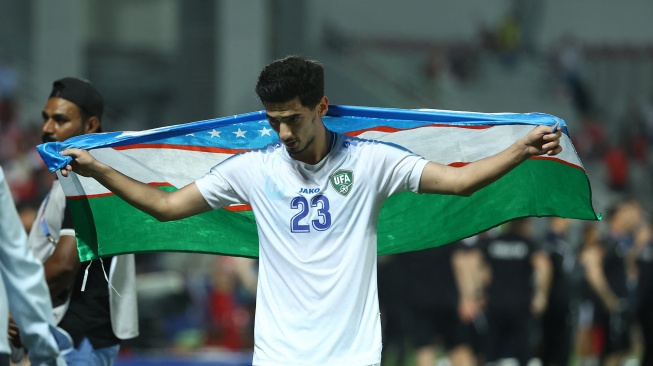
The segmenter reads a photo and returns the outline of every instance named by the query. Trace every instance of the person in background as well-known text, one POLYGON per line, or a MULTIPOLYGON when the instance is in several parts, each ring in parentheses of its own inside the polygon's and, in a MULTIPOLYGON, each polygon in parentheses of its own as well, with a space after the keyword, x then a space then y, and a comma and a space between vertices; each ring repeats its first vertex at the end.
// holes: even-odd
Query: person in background
POLYGON ((482 310, 483 283, 481 279, 482 267, 482 253, 470 242, 461 241, 450 244, 425 250, 401 254, 405 272, 410 273, 410 281, 406 284, 410 289, 410 309, 409 314, 413 315, 411 331, 412 344, 416 349, 415 365, 420 366, 430 366, 435 364, 439 351, 448 358, 452 366, 469 366, 478 364, 473 346, 477 334, 473 322, 482 310))
POLYGON ((642 335, 643 347, 643 354, 640 363, 643 366, 653 365, 653 223, 649 223, 644 225, 637 230, 635 239, 637 274, 638 274, 635 310, 636 320, 642 335))
MULTIPOLYGON (((71 365, 112 365, 117 355, 122 339, 129 339, 138 336, 138 318, 135 282, 135 263, 133 254, 80 263, 75 236, 75 225, 60 182, 55 180, 50 191, 40 206, 27 241, 36 257, 43 261, 45 274, 54 308, 55 317, 60 327, 70 334, 74 342, 74 350, 66 354, 66 361, 71 365)), ((102 132, 103 98, 94 86, 86 80, 72 77, 65 77, 54 82, 51 93, 42 112, 43 121, 41 130, 43 142, 63 141, 74 136, 102 132)))
POLYGON ((641 209, 635 201, 625 200, 614 204, 606 213, 608 232, 601 237, 591 236, 583 246, 580 259, 585 271, 585 278, 590 291, 590 297, 593 301, 593 326, 601 336, 602 348, 599 355, 602 365, 618 365, 627 355, 631 347, 632 302, 628 284, 627 254, 633 246, 634 232, 641 222, 641 209))
MULTIPOLYGON (((27 244, 27 237, 15 207, 2 167, 0 167, 0 331, 9 336, 0 336, 0 366, 9 366, 9 354, 14 350, 24 348, 28 350, 28 355, 31 365, 66 365, 59 350, 71 347, 70 341, 55 328, 51 308, 51 303, 44 275, 43 265, 32 254, 27 244), (21 330, 18 338, 17 330, 21 330)), ((19 361, 13 357, 14 361, 19 361)))
POLYGON ((541 316, 546 309, 552 274, 551 264, 548 256, 533 238, 530 219, 524 218, 507 222, 505 232, 496 237, 480 240, 478 246, 482 250, 490 272, 490 281, 487 291, 488 298, 487 311, 489 329, 484 348, 487 363, 508 359, 514 359, 521 365, 526 365, 534 355, 535 351, 531 341, 535 317, 541 316))
POLYGON ((580 284, 581 270, 576 255, 577 249, 569 242, 569 231, 572 220, 556 217, 551 217, 548 222, 548 229, 544 243, 544 250, 548 255, 552 264, 552 281, 546 308, 541 320, 542 339, 540 344, 539 355, 543 365, 568 365, 572 352, 578 305, 579 301, 578 292, 580 284))

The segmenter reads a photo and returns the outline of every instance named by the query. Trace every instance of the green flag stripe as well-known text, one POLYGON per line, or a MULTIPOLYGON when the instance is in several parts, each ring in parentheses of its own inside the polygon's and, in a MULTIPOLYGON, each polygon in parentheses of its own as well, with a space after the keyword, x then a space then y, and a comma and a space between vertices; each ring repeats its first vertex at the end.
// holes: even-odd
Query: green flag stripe
POLYGON ((512 219, 529 216, 552 216, 588 220, 598 220, 591 203, 591 190, 588 178, 583 170, 569 165, 543 160, 529 160, 519 166, 496 182, 468 197, 436 195, 420 195, 408 193, 390 197, 385 203, 380 215, 378 229, 379 255, 424 249, 449 243, 489 229, 512 219), (551 195, 552 188, 561 185, 565 188, 556 187, 556 195, 551 195))
MULTIPOLYGON (((593 220, 597 219, 591 204, 591 192, 588 179, 582 169, 550 160, 536 160, 532 159, 522 164, 498 181, 469 197, 437 195, 420 195, 408 192, 393 196, 385 202, 378 221, 378 254, 388 254, 423 249, 448 243, 480 232, 514 218, 528 216, 558 216, 578 219, 593 220), (564 185, 562 189, 558 187, 555 195, 550 195, 551 187, 564 185)), ((99 198, 69 200, 68 204, 74 215, 80 257, 83 261, 116 254, 155 251, 186 251, 254 257, 258 256, 258 241, 253 212, 232 212, 221 209, 181 220, 163 223, 132 207, 114 195, 99 198)), ((167 190, 175 189, 171 187, 160 187, 167 190)))

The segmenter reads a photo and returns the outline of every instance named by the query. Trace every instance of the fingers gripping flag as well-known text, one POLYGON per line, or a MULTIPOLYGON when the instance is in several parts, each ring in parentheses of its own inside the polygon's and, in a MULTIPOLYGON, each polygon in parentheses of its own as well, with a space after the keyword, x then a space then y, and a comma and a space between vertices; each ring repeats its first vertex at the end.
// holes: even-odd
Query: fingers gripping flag
MULTIPOLYGON (((564 121, 554 116, 537 113, 524 114, 508 113, 493 114, 435 110, 411 110, 342 106, 330 106, 324 122, 328 129, 340 133, 398 144, 430 160, 454 166, 460 166, 500 152, 522 137, 535 126, 560 124, 562 153, 553 157, 544 155, 531 158, 500 179, 469 197, 442 195, 420 195, 409 192, 394 195, 383 204, 378 223, 378 254, 387 254, 423 249, 449 243, 475 234, 516 218, 528 216, 552 216, 588 220, 599 220, 592 206, 589 180, 572 144, 564 121)), ((263 110, 251 113, 136 132, 114 132, 79 136, 65 141, 38 145, 38 150, 50 170, 56 172, 71 160, 58 152, 71 147, 89 150, 94 157, 135 179, 168 191, 180 188, 203 176, 215 165, 235 154, 278 142, 278 136, 270 129, 263 110)), ((163 223, 127 204, 93 179, 71 174, 69 178, 60 177, 75 223, 80 260, 88 260, 117 254, 153 251, 183 251, 254 257, 258 256, 258 241, 255 220, 249 205, 236 205, 177 221, 163 223)))

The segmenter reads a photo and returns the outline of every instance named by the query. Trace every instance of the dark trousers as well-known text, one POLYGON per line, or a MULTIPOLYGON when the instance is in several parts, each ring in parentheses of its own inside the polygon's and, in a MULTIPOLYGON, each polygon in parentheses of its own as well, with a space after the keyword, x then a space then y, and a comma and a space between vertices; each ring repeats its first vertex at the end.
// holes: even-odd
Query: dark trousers
POLYGON ((564 366, 568 365, 570 360, 573 341, 574 328, 572 315, 569 306, 551 306, 543 316, 540 323, 542 332, 541 349, 540 357, 542 361, 542 365, 549 366, 553 365, 564 366))
POLYGON ((653 304, 651 304, 649 308, 641 307, 638 316, 638 321, 642 332, 643 342, 643 347, 644 351, 642 359, 639 364, 642 366, 653 366, 653 304))
POLYGON ((516 311, 507 311, 495 309, 491 309, 488 313, 488 319, 489 331, 486 340, 484 350, 485 348, 486 361, 491 362, 506 358, 516 358, 521 366, 526 365, 533 354, 530 342, 532 320, 531 316, 526 312, 516 311))

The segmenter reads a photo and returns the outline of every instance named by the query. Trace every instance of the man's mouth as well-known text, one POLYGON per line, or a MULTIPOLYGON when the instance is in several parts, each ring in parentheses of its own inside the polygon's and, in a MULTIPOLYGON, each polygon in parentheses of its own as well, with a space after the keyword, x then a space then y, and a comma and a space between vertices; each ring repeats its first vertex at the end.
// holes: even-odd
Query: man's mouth
POLYGON ((298 141, 296 140, 291 140, 289 141, 284 141, 284 145, 288 148, 293 148, 297 147, 298 143, 298 141))
POLYGON ((42 137, 43 144, 44 143, 53 142, 57 142, 56 141, 51 135, 47 134, 43 134, 42 137))

